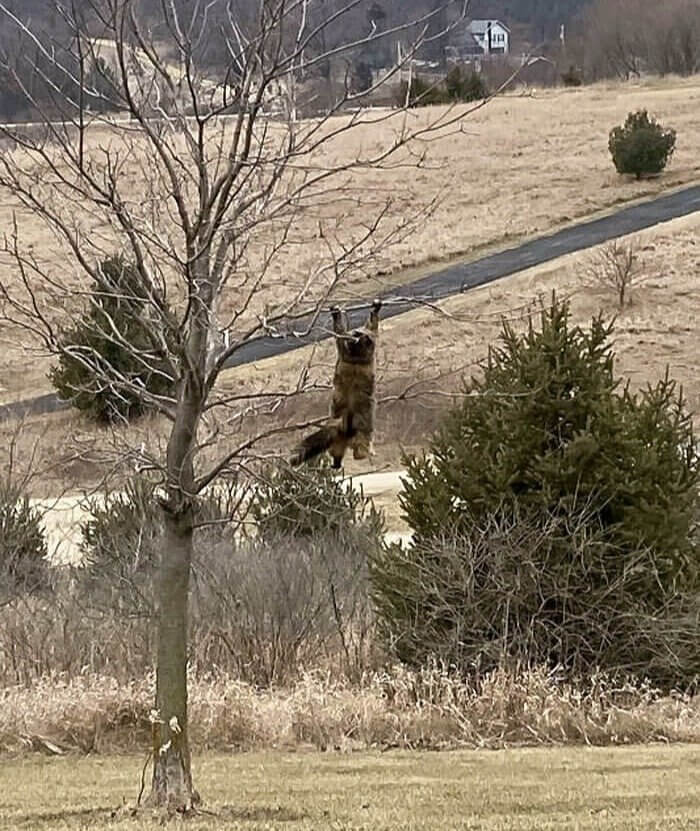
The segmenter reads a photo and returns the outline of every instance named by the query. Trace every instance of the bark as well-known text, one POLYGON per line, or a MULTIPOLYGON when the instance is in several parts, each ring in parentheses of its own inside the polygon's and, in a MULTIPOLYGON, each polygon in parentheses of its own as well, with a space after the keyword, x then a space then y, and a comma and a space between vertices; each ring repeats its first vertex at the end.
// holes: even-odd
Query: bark
POLYGON ((194 296, 191 327, 185 348, 187 357, 179 391, 176 415, 167 449, 168 499, 164 504, 165 528, 159 578, 158 649, 156 679, 156 709, 158 716, 153 728, 153 779, 149 804, 184 813, 189 812, 200 799, 192 783, 188 729, 187 696, 188 595, 193 549, 195 483, 193 449, 205 399, 204 384, 213 290, 209 274, 209 252, 205 245, 201 254, 194 262, 188 281, 194 296))
POLYGON ((165 508, 165 532, 159 586, 158 650, 156 684, 156 708, 159 719, 153 726, 153 756, 154 760, 152 786, 149 805, 166 808, 170 812, 189 812, 200 799, 192 784, 188 732, 187 703, 187 631, 189 579, 193 548, 193 516, 191 502, 177 510, 165 508))

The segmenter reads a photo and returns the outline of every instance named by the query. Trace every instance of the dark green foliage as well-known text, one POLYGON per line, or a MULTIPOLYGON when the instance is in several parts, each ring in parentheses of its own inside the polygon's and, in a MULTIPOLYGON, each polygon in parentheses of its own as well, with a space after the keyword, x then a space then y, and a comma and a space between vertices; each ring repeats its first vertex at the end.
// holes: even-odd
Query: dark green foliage
POLYGON ((300 537, 315 538, 325 536, 343 536, 351 529, 355 528, 375 540, 381 539, 384 529, 383 516, 364 495, 336 476, 329 463, 324 459, 311 468, 305 469, 284 468, 273 471, 267 481, 259 485, 252 511, 259 537, 264 541, 273 541, 288 537, 300 537))
POLYGON ((674 130, 665 128, 648 115, 646 109, 629 114, 623 126, 613 128, 609 137, 609 148, 616 170, 622 174, 634 174, 638 180, 644 174, 659 174, 664 168, 675 150, 676 134, 674 130))
POLYGON ((671 657, 663 661, 667 676, 685 679, 696 670, 700 652, 687 649, 687 629, 676 622, 687 601, 700 591, 700 562, 696 525, 699 514, 700 465, 691 420, 673 382, 668 377, 636 395, 615 380, 610 338, 613 326, 596 317, 588 330, 571 324, 568 304, 555 301, 542 312, 539 329, 532 323, 523 335, 505 323, 499 345, 491 350, 480 375, 466 382, 464 402, 448 414, 430 446, 431 458, 410 458, 401 507, 416 537, 410 550, 389 549, 374 562, 373 575, 378 611, 389 637, 400 645, 401 657, 419 662, 435 651, 462 664, 494 663, 496 656, 524 660, 547 660, 581 668, 596 665, 645 671, 638 658, 649 667, 668 644, 658 642, 664 621, 669 620, 668 631, 683 632, 686 663, 671 668, 671 657), (655 645, 635 656, 634 649, 648 634, 655 645))
POLYGON ((581 72, 571 65, 567 71, 562 74, 561 79, 565 87, 580 87, 583 83, 581 72))
POLYGON ((464 70, 461 66, 456 66, 447 74, 445 82, 448 98, 453 101, 469 102, 483 99, 488 97, 489 91, 485 81, 479 73, 472 70, 464 70))
POLYGON ((363 60, 359 60, 354 64, 353 71, 353 79, 354 87, 357 92, 363 92, 369 89, 372 85, 372 69, 369 63, 363 60))
POLYGON ((148 403, 141 389, 155 395, 165 396, 172 393, 173 383, 158 345, 152 337, 151 315, 167 313, 163 308, 156 312, 147 296, 137 270, 116 255, 103 261, 93 289, 89 308, 74 327, 62 334, 59 362, 51 371, 49 376, 59 395, 95 420, 107 423, 122 419, 129 420, 147 411, 148 403))
POLYGON ((409 107, 414 107, 462 102, 469 102, 486 98, 489 94, 488 88, 482 76, 472 70, 467 71, 456 65, 448 74, 443 81, 431 83, 416 75, 411 81, 410 94, 408 90, 408 83, 403 81, 400 86, 396 102, 401 106, 405 106, 407 99, 409 107))
POLYGON ((0 606, 15 597, 47 589, 50 585, 50 569, 47 559, 47 548, 44 536, 39 512, 30 506, 27 496, 22 494, 10 481, 0 481, 0 606))
POLYGON ((435 105, 447 103, 449 99, 443 85, 439 83, 430 83, 426 81, 419 76, 414 76, 410 83, 410 92, 408 82, 402 82, 399 88, 397 99, 397 104, 404 107, 408 100, 408 106, 413 108, 423 106, 435 105))

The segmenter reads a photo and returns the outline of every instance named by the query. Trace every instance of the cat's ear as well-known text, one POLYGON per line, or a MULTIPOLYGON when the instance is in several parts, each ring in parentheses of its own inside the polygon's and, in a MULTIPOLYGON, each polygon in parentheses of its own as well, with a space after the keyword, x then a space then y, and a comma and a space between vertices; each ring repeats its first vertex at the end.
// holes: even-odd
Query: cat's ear
POLYGON ((373 302, 368 320, 366 326, 374 334, 378 333, 379 315, 382 306, 382 302, 378 297, 373 302))
POLYGON ((333 326, 333 330, 336 335, 341 335, 345 334, 347 330, 346 321, 339 307, 333 306, 330 310, 333 326))

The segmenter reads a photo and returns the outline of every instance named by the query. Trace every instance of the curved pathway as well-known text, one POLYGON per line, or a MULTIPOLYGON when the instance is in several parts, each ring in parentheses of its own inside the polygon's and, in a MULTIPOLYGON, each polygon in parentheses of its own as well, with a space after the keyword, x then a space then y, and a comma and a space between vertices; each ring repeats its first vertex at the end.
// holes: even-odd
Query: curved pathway
MULTIPOLYGON (((670 220, 682 217, 700 210, 700 184, 629 206, 601 218, 585 221, 474 261, 453 264, 405 285, 393 287, 391 294, 420 298, 422 302, 439 300, 486 284, 537 265, 670 220)), ((289 352, 330 336, 330 318, 323 313, 308 336, 299 338, 292 329, 279 337, 261 337, 242 344, 227 363, 226 367, 233 367, 289 352)), ((44 414, 66 409, 69 405, 52 393, 0 406, 0 421, 28 414, 44 414)), ((383 309, 382 318, 392 317, 412 309, 415 305, 409 300, 402 304, 396 303, 383 309)), ((349 315, 351 325, 359 325, 367 312, 360 310, 349 315)), ((305 330, 311 322, 309 318, 295 321, 294 330, 305 330)))

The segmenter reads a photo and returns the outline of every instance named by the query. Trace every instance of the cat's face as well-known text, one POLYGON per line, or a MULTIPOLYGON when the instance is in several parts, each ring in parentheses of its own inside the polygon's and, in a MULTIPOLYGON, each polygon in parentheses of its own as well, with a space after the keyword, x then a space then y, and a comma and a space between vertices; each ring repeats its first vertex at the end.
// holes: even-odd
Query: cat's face
POLYGON ((375 347, 375 338, 364 329, 357 329, 342 337, 341 342, 341 347, 343 358, 349 362, 354 363, 371 363, 374 355, 375 347))

